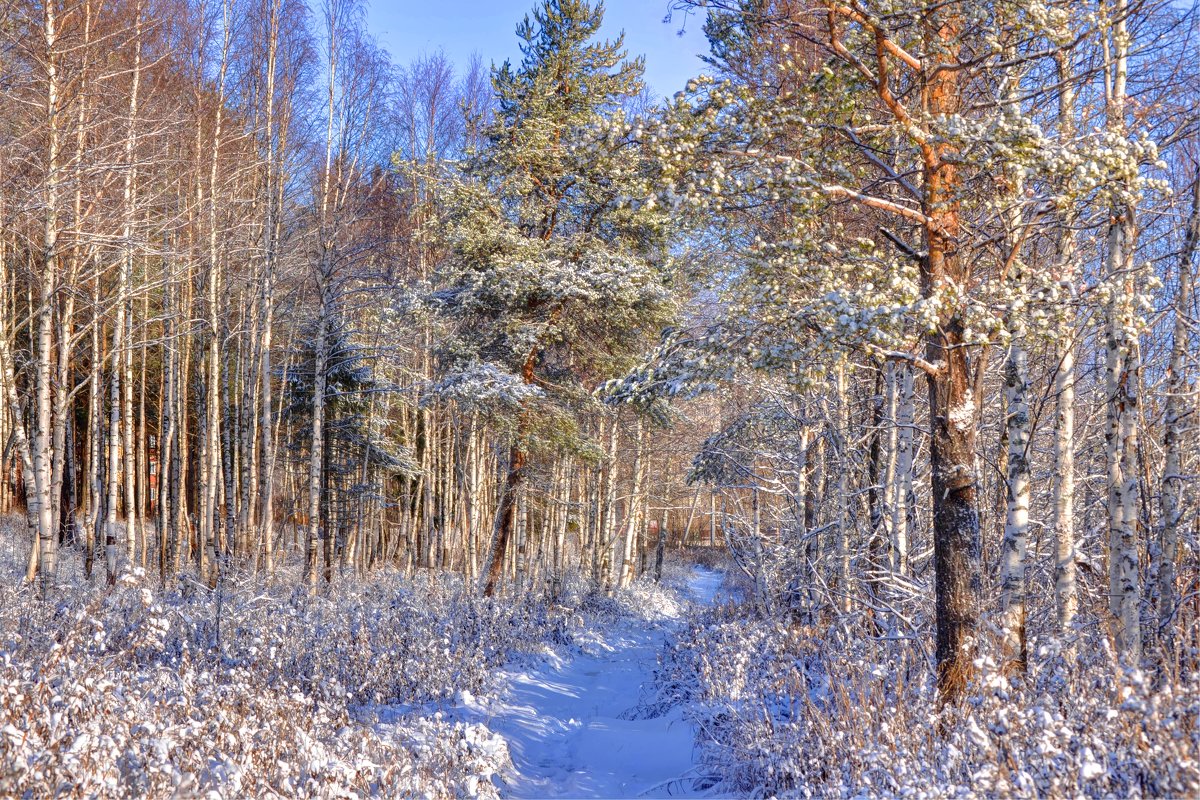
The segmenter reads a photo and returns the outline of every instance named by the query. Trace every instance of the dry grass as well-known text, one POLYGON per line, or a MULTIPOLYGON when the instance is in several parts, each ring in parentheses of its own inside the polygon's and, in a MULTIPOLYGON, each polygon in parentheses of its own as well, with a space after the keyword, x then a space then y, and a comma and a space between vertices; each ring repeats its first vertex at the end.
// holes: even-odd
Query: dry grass
POLYGON ((481 726, 444 721, 435 710, 462 691, 483 692, 494 667, 515 652, 533 650, 563 635, 564 616, 551 613, 542 599, 527 595, 486 602, 455 580, 378 575, 369 582, 343 581, 334 598, 318 597, 254 580, 232 581, 216 595, 187 582, 164 593, 149 582, 130 577, 110 593, 96 587, 64 588, 55 603, 43 603, 28 588, 8 581, 0 593, 0 796, 123 797, 225 797, 495 796, 491 775, 508 762, 504 743, 481 726), (374 710, 387 705, 391 725, 373 724, 374 710))
POLYGON ((1142 675, 1117 670, 1101 637, 1082 643, 1079 664, 1069 669, 1047 646, 1034 673, 1013 681, 999 674, 985 658, 979 664, 981 677, 971 685, 964 703, 939 710, 930 662, 914 640, 872 638, 849 626, 803 627, 753 618, 741 609, 726 606, 693 625, 668 657, 663 689, 689 705, 701 736, 705 782, 740 796, 1084 796, 1197 796, 1200 792, 1200 731, 1200 681, 1195 673, 1153 684, 1142 675))

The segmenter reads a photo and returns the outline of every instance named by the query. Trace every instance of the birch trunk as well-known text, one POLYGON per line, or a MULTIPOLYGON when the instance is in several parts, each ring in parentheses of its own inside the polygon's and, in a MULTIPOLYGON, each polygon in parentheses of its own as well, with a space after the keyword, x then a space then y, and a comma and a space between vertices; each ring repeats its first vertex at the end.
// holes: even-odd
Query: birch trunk
POLYGON ((913 472, 913 436, 915 421, 914 390, 914 376, 912 368, 907 365, 896 365, 899 371, 896 419, 896 467, 892 484, 891 523, 895 556, 894 569, 903 576, 909 574, 909 552, 912 529, 912 507, 914 499, 913 472))
MULTIPOLYGON (((1137 417, 1137 352, 1134 327, 1133 288, 1134 249, 1137 235, 1133 204, 1126 197, 1115 196, 1108 232, 1104 272, 1109 291, 1106 327, 1106 395, 1108 399, 1106 427, 1107 500, 1109 527, 1109 608, 1113 619, 1115 647, 1119 658, 1129 666, 1136 666, 1141 656, 1139 561, 1137 531, 1136 421, 1137 417)), ((1116 0, 1109 56, 1105 65, 1108 126, 1115 134, 1124 135, 1129 36, 1126 25, 1127 5, 1125 0, 1116 0)))
POLYGON ((645 433, 643 420, 639 417, 635 424, 633 484, 627 506, 626 525, 622 549, 622 563, 618 583, 620 587, 627 587, 635 577, 635 560, 639 535, 639 527, 646 477, 645 433))
MULTIPOLYGON (((1025 349, 1027 292, 1021 249, 1022 204, 1025 186, 1020 168, 1008 170, 1004 200, 1009 206, 1003 210, 1005 229, 1004 255, 1011 266, 1001 265, 1001 270, 1010 270, 1009 283, 1011 288, 1010 307, 1005 320, 1009 343, 1004 369, 1005 416, 1004 421, 1007 444, 1005 492, 1005 521, 1000 558, 1000 590, 1001 660, 1002 668, 1024 671, 1027 661, 1026 622, 1026 575, 1029 525, 1030 485, 1029 449, 1031 433, 1030 426, 1028 357, 1025 349)), ((1014 115, 1020 113, 1019 74, 1011 69, 1006 77, 1005 98, 1014 115)), ((1009 60, 1015 59, 1015 52, 1008 52, 1009 60)))
POLYGON ((206 291, 208 345, 203 364, 205 386, 205 415, 204 440, 201 444, 201 545, 204 553, 202 575, 211 588, 216 586, 218 540, 217 498, 220 468, 220 416, 221 346, 218 310, 221 277, 218 238, 217 180, 223 130, 226 78, 231 37, 229 0, 222 0, 222 46, 217 78, 215 112, 208 173, 208 255, 206 291))
POLYGON ((89 373, 87 425, 88 444, 87 481, 89 489, 88 511, 85 520, 86 529, 85 578, 91 579, 93 572, 96 540, 102 518, 103 488, 101 473, 103 455, 102 422, 102 389, 103 337, 99 319, 99 276, 93 280, 92 297, 93 314, 90 325, 91 345, 91 363, 89 373))
POLYGON ((597 543, 600 549, 597 564, 599 571, 599 579, 606 590, 612 589, 613 581, 612 569, 614 541, 616 537, 616 514, 618 471, 617 458, 620 434, 616 415, 612 415, 609 420, 609 439, 605 462, 605 475, 604 492, 601 511, 600 533, 597 543))
POLYGON ((57 573, 58 542, 52 505, 51 484, 54 455, 52 451, 52 377, 55 297, 58 290, 59 189, 62 180, 60 158, 60 85, 58 73, 58 21, 55 3, 43 3, 43 41, 46 76, 45 112, 46 116, 46 168, 41 265, 42 272, 38 296, 36 338, 35 432, 32 451, 33 478, 37 497, 36 507, 38 538, 38 573, 43 595, 48 596, 53 589, 57 573))
MULTIPOLYGON (((850 561, 850 536, 851 532, 849 475, 851 468, 848 447, 849 418, 848 393, 845 357, 838 361, 836 376, 836 418, 834 436, 837 465, 837 538, 835 544, 836 570, 835 574, 837 599, 836 607, 845 614, 851 610, 850 561)), ((757 511, 757 489, 755 495, 755 508, 757 511)))
MULTIPOLYGON (((1076 553, 1074 521, 1075 467, 1074 456, 1076 344, 1074 326, 1069 311, 1059 325, 1059 365, 1055 375, 1056 419, 1054 458, 1053 522, 1055 541, 1054 575, 1056 607, 1059 633, 1067 640, 1072 635, 1077 606, 1075 557, 1076 553)), ((1059 128, 1062 138, 1069 139, 1074 135, 1074 110, 1073 71, 1067 53, 1059 53, 1056 59, 1059 80, 1062 87, 1059 98, 1059 128)), ((1056 256, 1060 283, 1066 284, 1068 298, 1074 300, 1074 283, 1076 275, 1073 218, 1067 216, 1059 227, 1056 256)), ((1068 641, 1062 652, 1069 662, 1074 660, 1074 646, 1068 641)))
POLYGON ((1185 511, 1184 458, 1188 428, 1188 357, 1190 332, 1188 322, 1189 307, 1193 299, 1194 281, 1192 259, 1200 239, 1200 171, 1193 183, 1192 207, 1179 264, 1172 347, 1166 389, 1167 394, 1164 423, 1164 461, 1161 494, 1163 520, 1158 554, 1156 595, 1159 636, 1168 652, 1173 644, 1172 622, 1177 608, 1175 563, 1185 511))
MULTIPOLYGON (((141 549, 140 558, 141 568, 145 571, 148 567, 148 546, 144 518, 146 513, 147 487, 147 452, 146 448, 147 430, 147 416, 146 412, 147 394, 147 329, 143 328, 142 340, 139 348, 141 357, 140 362, 140 381, 141 391, 139 396, 138 421, 138 432, 136 454, 136 484, 135 517, 137 528, 135 534, 140 542, 141 549)), ((148 325, 149 315, 149 297, 143 295, 143 323, 148 325)))
MULTIPOLYGON (((0 328, 0 387, 3 391, 3 404, 12 421, 11 436, 18 454, 25 491, 28 532, 31 536, 31 568, 35 570, 39 562, 32 559, 38 552, 40 542, 38 528, 40 517, 38 504, 39 496, 35 480, 35 470, 30 442, 25 427, 20 400, 16 385, 16 374, 11 344, 9 338, 9 331, 6 325, 0 328)), ((2 287, 7 286, 7 254, 0 244, 0 301, 3 295, 2 287)), ((26 580, 32 580, 35 576, 29 573, 26 580)))
POLYGON ((315 356, 313 400, 307 505, 308 523, 305 555, 306 559, 306 581, 311 591, 316 591, 318 573, 317 566, 321 535, 328 535, 328 531, 322 531, 322 512, 321 503, 323 483, 324 449, 324 426, 327 356, 327 322, 323 299, 314 344, 315 356))
POLYGON ((1026 599, 1025 592, 1030 500, 1030 471, 1028 459, 1030 424, 1028 397, 1029 382, 1027 357, 1022 340, 1024 330, 1018 330, 1010 346, 1005 366, 1005 392, 1008 397, 1006 426, 1008 434, 1008 452, 1006 520, 1001 550, 1001 578, 1000 621, 1003 632, 1002 646, 1004 665, 1023 670, 1027 661, 1025 625, 1026 615, 1026 599))
POLYGON ((134 12, 134 54, 126 134, 124 145, 125 173, 122 208, 123 212, 122 227, 123 250, 122 257, 122 278, 123 296, 117 300, 125 305, 118 313, 118 324, 124 323, 125 327, 121 334, 122 348, 118 351, 114 335, 113 365, 114 375, 118 369, 117 359, 120 359, 122 424, 123 430, 122 450, 124 459, 123 480, 126 521, 126 559, 132 564, 136 556, 136 524, 134 443, 133 419, 132 304, 129 290, 134 256, 133 231, 137 186, 137 168, 135 155, 138 139, 138 121, 140 89, 143 11, 141 2, 136 2, 134 12))

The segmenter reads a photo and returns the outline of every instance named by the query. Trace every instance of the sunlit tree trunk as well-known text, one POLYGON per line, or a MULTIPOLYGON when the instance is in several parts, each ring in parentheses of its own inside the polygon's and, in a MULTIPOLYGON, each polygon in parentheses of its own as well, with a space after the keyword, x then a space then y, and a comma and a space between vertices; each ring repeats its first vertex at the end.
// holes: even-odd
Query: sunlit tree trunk
MULTIPOLYGON (((22 406, 17 389, 15 365, 10 337, 9 322, 0 324, 0 388, 3 392, 3 408, 11 418, 10 434, 20 461, 26 501, 27 531, 30 536, 31 554, 27 581, 34 578, 38 563, 36 557, 40 543, 38 526, 40 518, 38 503, 39 497, 35 480, 35 470, 31 447, 22 413, 22 406)), ((4 303, 4 287, 8 286, 7 253, 4 243, 4 237, 0 237, 0 306, 4 303)))
MULTIPOLYGON (((287 126, 277 119, 276 94, 281 18, 281 0, 268 0, 266 43, 266 95, 265 132, 266 172, 263 273, 259 306, 258 379, 259 420, 257 426, 259 446, 248 448, 248 457, 253 461, 256 451, 261 467, 261 476, 251 466, 251 481, 258 484, 259 500, 258 521, 264 568, 268 573, 272 572, 274 559, 274 500, 275 438, 273 434, 272 367, 271 347, 272 343, 275 275, 282 225, 280 218, 285 190, 283 159, 287 138, 287 126)), ((254 483, 252 483, 245 507, 248 515, 254 504, 254 483)))
MULTIPOLYGON (((1031 422, 1028 396, 1030 380, 1026 347, 1027 279, 1024 271, 1022 202, 1024 198, 1024 182, 1020 168, 1007 170, 1001 202, 1008 204, 1001 214, 1005 228, 1003 256, 1008 262, 1000 266, 1002 273, 1007 273, 1010 307, 1005 320, 1009 347, 1004 365, 1005 427, 1007 443, 1005 487, 1005 524, 1000 556, 1000 623, 1002 630, 1002 668, 1024 670, 1027 660, 1026 625, 1026 582, 1030 497, 1030 454, 1031 422)), ((1020 113, 1020 83, 1018 70, 1010 69, 1006 73, 1005 101, 1014 115, 1020 113)), ((1010 48, 1005 60, 1014 61, 1017 55, 1010 48)))
POLYGON ((635 423, 634 446, 633 482, 626 509, 626 523, 622 551, 621 569, 619 575, 618 585, 622 587, 628 586, 636 576, 636 556, 642 522, 642 510, 644 498, 648 457, 645 451, 645 429, 643 419, 639 416, 635 423))
POLYGON ((61 152, 60 81, 58 70, 59 48, 59 25, 56 3, 43 3, 41 52, 45 74, 46 174, 43 191, 43 227, 40 258, 41 275, 38 284, 36 315, 35 419, 32 455, 38 525, 38 574, 43 595, 48 596, 53 589, 57 574, 58 534, 54 524, 51 490, 54 455, 52 448, 54 333, 54 307, 59 286, 59 205, 62 176, 61 152))
MULTIPOLYGON (((978 419, 972 384, 972 350, 965 336, 965 325, 959 311, 944 313, 937 330, 925 335, 925 360, 935 368, 927 373, 931 422, 930 450, 932 477, 936 626, 936 653, 939 691, 944 700, 958 699, 974 672, 981 593, 981 542, 977 503, 976 442, 978 419)), ((962 233, 959 216, 962 187, 955 164, 957 155, 951 142, 938 140, 922 144, 924 191, 923 201, 925 250, 921 272, 923 296, 933 296, 945 282, 965 286, 970 269, 960 259, 957 242, 962 233)), ((941 64, 956 64, 960 56, 960 38, 964 24, 959 6, 952 5, 931 12, 924 18, 928 65, 923 76, 922 103, 928 114, 951 116, 961 111, 961 90, 956 69, 940 69, 941 64)))
MULTIPOLYGON (((139 103, 140 95, 143 12, 141 2, 137 2, 134 11, 134 49, 126 135, 124 145, 125 175, 122 206, 122 232, 123 246, 120 284, 124 294, 117 300, 125 306, 118 311, 117 323, 125 326, 120 335, 120 348, 114 331, 113 360, 113 374, 120 372, 121 400, 121 447, 123 458, 123 482, 126 523, 125 555, 131 565, 135 560, 138 509, 135 502, 135 458, 133 416, 133 378, 132 303, 130 291, 134 253, 133 243, 138 171, 135 156, 139 132, 139 103)), ((114 425, 110 430, 115 442, 117 429, 114 425)), ((117 401, 114 393, 113 404, 117 401)))
POLYGON ((217 584, 218 535, 217 499, 221 466, 220 454, 221 330, 218 317, 221 279, 221 254, 218 244, 219 227, 218 210, 218 172, 222 142, 225 100, 225 86, 231 37, 230 0, 223 0, 221 17, 222 45, 217 75, 212 138, 208 174, 208 234, 206 296, 207 316, 207 346, 202 368, 205 386, 203 411, 206 420, 200 454, 200 497, 202 564, 202 577, 212 587, 217 584))
POLYGON ((308 495, 308 520, 306 552, 306 581, 311 590, 315 590, 317 583, 317 566, 321 535, 330 535, 322 529, 321 496, 322 498, 325 434, 324 428, 326 381, 328 354, 325 303, 323 299, 314 339, 314 377, 308 495))
POLYGON ((851 515, 850 476, 852 469, 848 443, 850 426, 849 391, 846 372, 846 360, 843 356, 837 364, 835 388, 836 393, 835 404, 836 416, 833 432, 838 467, 836 477, 837 505, 837 521, 835 549, 836 565, 835 578, 837 598, 836 605, 842 612, 850 612, 853 600, 850 572, 852 520, 851 515))
POLYGON ((896 462, 894 478, 891 484, 892 498, 891 504, 893 545, 895 554, 894 569, 901 574, 909 573, 909 552, 912 530, 912 507, 914 502, 913 473, 913 436, 915 421, 914 390, 914 372, 908 365, 897 365, 896 446, 896 462))
MULTIPOLYGON (((1141 656, 1139 561, 1137 534, 1137 433, 1138 373, 1133 286, 1134 251, 1137 234, 1135 210, 1127 196, 1114 199, 1107 235, 1104 273, 1109 293, 1106 326, 1106 368, 1107 426, 1106 430, 1107 506, 1109 522, 1109 606, 1114 622, 1116 652, 1127 665, 1136 666, 1141 656)), ((1123 136, 1130 39, 1126 24, 1127 8, 1125 0, 1117 0, 1113 9, 1113 18, 1105 67, 1108 125, 1113 133, 1123 136)))
MULTIPOLYGON (((1053 527, 1055 539, 1054 584, 1059 633, 1068 641, 1063 652, 1068 661, 1074 659, 1074 648, 1069 639, 1072 635, 1077 608, 1075 522, 1074 518, 1075 482, 1075 385, 1076 361, 1075 324, 1069 309, 1058 325, 1058 351, 1059 361, 1055 377, 1056 419, 1054 449, 1053 527)), ((1056 232, 1056 258, 1059 281, 1069 286, 1067 299, 1074 300, 1075 262, 1075 240, 1072 217, 1062 220, 1056 232)), ((1074 78, 1068 53, 1061 53, 1055 58, 1061 87, 1059 97, 1059 132, 1066 140, 1074 135, 1074 78)))
POLYGON ((1194 275, 1192 261, 1200 236, 1200 170, 1192 186, 1193 198, 1183 248, 1178 261, 1179 270, 1174 307, 1175 323, 1166 387, 1166 402, 1164 416, 1164 459, 1161 494, 1162 524, 1158 552, 1156 598, 1158 630, 1165 649, 1170 650, 1174 642, 1173 623, 1177 605, 1175 564, 1185 511, 1185 490, 1184 459, 1189 437, 1189 419, 1188 398, 1190 390, 1188 371, 1189 340, 1192 334, 1189 329, 1188 316, 1193 297, 1194 275))

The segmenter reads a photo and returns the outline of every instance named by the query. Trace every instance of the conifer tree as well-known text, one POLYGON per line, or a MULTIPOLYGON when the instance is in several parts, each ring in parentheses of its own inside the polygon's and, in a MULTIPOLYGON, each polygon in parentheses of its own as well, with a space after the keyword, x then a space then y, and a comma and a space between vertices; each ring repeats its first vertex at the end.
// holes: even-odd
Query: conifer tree
POLYGON ((446 373, 436 387, 445 393, 474 396, 481 387, 502 400, 500 416, 511 422, 511 440, 484 589, 489 596, 495 591, 514 524, 514 501, 526 477, 531 454, 560 450, 591 451, 578 416, 591 402, 589 390, 623 366, 642 334, 660 324, 670 304, 663 283, 669 261, 664 244, 667 218, 653 207, 630 208, 625 202, 643 171, 643 158, 621 109, 642 92, 642 59, 626 60, 621 37, 613 41, 597 41, 604 6, 577 0, 547 0, 517 27, 523 58, 518 67, 506 62, 491 77, 498 105, 481 147, 450 182, 447 227, 451 255, 445 267, 445 288, 433 298, 441 312, 460 323, 442 354, 446 373))
MULTIPOLYGON (((1106 171, 1102 152, 1048 136, 1027 110, 1015 82, 1069 36, 1068 16, 1036 7, 980 10, 962 2, 914 4, 920 24, 909 24, 908 11, 876 14, 838 3, 814 3, 815 13, 783 3, 743 0, 713 13, 706 27, 718 76, 695 79, 645 136, 663 170, 644 190, 685 213, 692 209, 734 231, 736 271, 726 293, 731 311, 704 335, 667 337, 656 356, 613 391, 629 398, 705 391, 745 366, 784 374, 829 372, 848 351, 923 372, 928 387, 929 469, 933 541, 936 654, 942 699, 957 699, 974 673, 983 601, 983 569, 977 448, 989 356, 994 346, 1013 341, 1005 320, 1025 326, 1026 295, 1051 297, 1054 275, 1024 263, 1035 250, 1039 221, 1049 210, 1087 195, 1106 171), (1012 48, 1033 53, 1022 60, 1004 56, 1012 48), (988 59, 973 56, 985 45, 993 50, 988 59)), ((1014 565, 1012 585, 1023 584, 1023 575, 1014 565)), ((1017 536, 1012 561, 1020 561, 1017 536)))

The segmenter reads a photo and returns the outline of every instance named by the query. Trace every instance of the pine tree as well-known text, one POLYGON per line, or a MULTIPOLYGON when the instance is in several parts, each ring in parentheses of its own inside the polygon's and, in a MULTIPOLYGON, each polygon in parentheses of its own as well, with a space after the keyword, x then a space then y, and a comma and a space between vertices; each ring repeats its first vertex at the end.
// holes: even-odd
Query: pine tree
MULTIPOLYGON (((1087 195, 1104 172, 1103 151, 1046 135, 1028 110, 1020 75, 1041 65, 1040 48, 1023 60, 1005 57, 1006 47, 1069 40, 1066 15, 1037 9, 991 9, 977 14, 965 3, 920 4, 919 25, 891 12, 878 17, 841 4, 825 3, 817 34, 799 34, 809 18, 790 4, 744 0, 710 16, 706 30, 714 44, 711 62, 719 76, 694 80, 646 136, 661 158, 662 173, 646 185, 647 192, 702 220, 718 218, 735 245, 729 257, 739 264, 723 288, 728 311, 707 332, 667 338, 655 356, 614 391, 629 398, 703 392, 747 367, 786 374, 830 372, 847 351, 923 372, 928 387, 929 457, 939 687, 945 700, 959 698, 974 672, 984 594, 977 447, 990 353, 995 345, 1012 343, 1012 328, 1041 330, 1024 297, 1053 297, 1054 274, 1036 266, 1037 222, 1048 210, 1087 195), (994 52, 988 59, 973 58, 985 42, 994 52)), ((1023 586, 1024 498, 1015 505, 1011 586, 1023 586)), ((1023 356, 1016 375, 1023 411, 1028 379, 1023 356)), ((1019 464, 1012 482, 1026 484, 1027 465, 1019 464)), ((1029 417, 1015 412, 1010 421, 1026 427, 1029 417)), ((1027 436, 1014 443, 1024 456, 1027 436)))
POLYGON ((468 159, 461 174, 450 181, 447 227, 451 255, 445 266, 445 288, 434 296, 439 310, 460 324, 442 354, 446 372, 438 388, 501 398, 499 416, 511 422, 511 443, 484 589, 488 596, 495 591, 514 524, 514 500, 526 476, 531 454, 561 450, 591 451, 580 424, 580 413, 592 403, 589 390, 622 367, 645 332, 661 324, 670 303, 663 284, 669 263, 665 247, 666 215, 652 206, 630 207, 626 201, 643 171, 643 158, 622 109, 643 92, 641 59, 626 60, 621 40, 596 41, 604 7, 579 0, 548 0, 517 26, 524 58, 518 68, 507 62, 491 76, 498 104, 481 148, 468 159))

